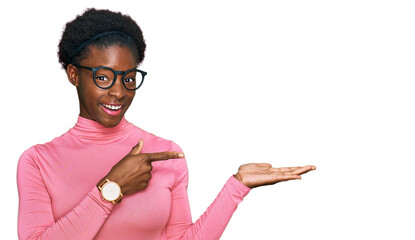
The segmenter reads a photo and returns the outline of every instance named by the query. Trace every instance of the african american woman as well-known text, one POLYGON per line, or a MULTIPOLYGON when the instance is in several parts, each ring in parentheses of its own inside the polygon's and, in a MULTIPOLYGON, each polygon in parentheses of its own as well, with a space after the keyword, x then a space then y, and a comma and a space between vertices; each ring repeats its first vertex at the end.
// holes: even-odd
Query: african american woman
POLYGON ((219 239, 237 206, 252 188, 293 179, 301 179, 300 175, 316 168, 311 165, 302 167, 274 168, 268 163, 253 163, 242 165, 236 174, 231 176, 214 201, 196 222, 192 222, 187 194, 188 170, 183 152, 176 143, 151 134, 128 122, 124 117, 147 73, 137 68, 144 58, 146 45, 140 28, 129 16, 107 10, 89 9, 69 23, 67 23, 60 42, 58 53, 60 62, 71 84, 77 88, 80 110, 77 122, 69 131, 47 143, 33 146, 24 152, 19 160, 17 174, 19 197, 18 234, 20 239, 77 239, 88 240, 121 239, 125 240, 132 239, 170 240, 177 239, 219 239))

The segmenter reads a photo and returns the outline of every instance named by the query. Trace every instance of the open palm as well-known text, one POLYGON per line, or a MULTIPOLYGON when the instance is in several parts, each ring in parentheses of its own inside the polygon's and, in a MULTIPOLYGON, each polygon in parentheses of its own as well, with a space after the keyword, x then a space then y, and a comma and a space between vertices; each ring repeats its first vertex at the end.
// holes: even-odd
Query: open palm
POLYGON ((235 177, 237 179, 248 187, 253 188, 261 186, 274 184, 278 182, 296 179, 301 179, 300 175, 312 170, 316 170, 316 167, 312 165, 309 165, 301 167, 291 167, 273 168, 271 164, 265 163, 250 163, 241 165, 235 177))

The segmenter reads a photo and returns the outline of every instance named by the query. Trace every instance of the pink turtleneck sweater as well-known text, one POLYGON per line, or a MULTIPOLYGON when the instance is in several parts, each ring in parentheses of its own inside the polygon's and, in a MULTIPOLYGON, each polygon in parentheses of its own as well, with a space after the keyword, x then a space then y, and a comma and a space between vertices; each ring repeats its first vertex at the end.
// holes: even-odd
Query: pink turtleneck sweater
POLYGON ((192 223, 187 193, 188 172, 185 158, 153 162, 152 177, 147 188, 134 194, 124 196, 121 203, 115 204, 103 200, 96 186, 99 180, 109 172, 113 165, 123 158, 140 139, 144 139, 143 153, 170 151, 182 151, 178 145, 173 142, 153 135, 137 127, 123 119, 116 127, 106 128, 94 121, 79 117, 75 126, 64 134, 47 143, 33 146, 23 153, 18 163, 17 176, 19 195, 18 235, 20 239, 58 240, 63 239, 89 240, 120 239, 170 240, 177 239, 219 239, 237 206, 250 189, 231 176, 215 200, 196 222, 192 223))

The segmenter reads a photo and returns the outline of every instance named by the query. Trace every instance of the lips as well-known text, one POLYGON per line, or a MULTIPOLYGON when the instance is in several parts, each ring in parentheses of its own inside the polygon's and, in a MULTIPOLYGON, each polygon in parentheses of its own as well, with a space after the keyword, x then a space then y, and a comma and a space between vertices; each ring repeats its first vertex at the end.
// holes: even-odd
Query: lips
POLYGON ((123 106, 122 104, 100 104, 100 105, 104 112, 108 114, 108 115, 115 116, 121 113, 123 106))
POLYGON ((122 107, 122 105, 113 105, 105 104, 101 104, 101 105, 110 110, 116 111, 117 110, 121 109, 122 107))

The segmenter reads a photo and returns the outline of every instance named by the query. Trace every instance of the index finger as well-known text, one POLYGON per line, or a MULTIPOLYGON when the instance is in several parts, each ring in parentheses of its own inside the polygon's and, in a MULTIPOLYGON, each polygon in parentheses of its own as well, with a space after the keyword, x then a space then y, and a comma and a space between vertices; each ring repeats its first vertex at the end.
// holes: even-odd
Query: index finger
POLYGON ((167 152, 146 153, 142 153, 138 155, 140 155, 143 157, 144 161, 148 161, 150 163, 156 161, 162 161, 172 159, 183 158, 184 156, 184 154, 180 152, 172 151, 169 151, 167 152))

